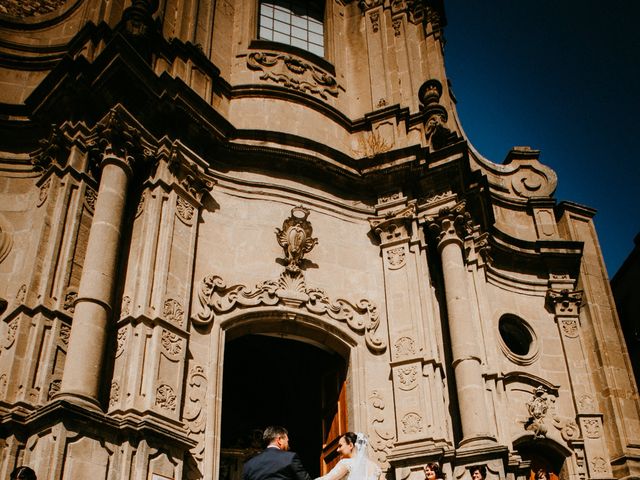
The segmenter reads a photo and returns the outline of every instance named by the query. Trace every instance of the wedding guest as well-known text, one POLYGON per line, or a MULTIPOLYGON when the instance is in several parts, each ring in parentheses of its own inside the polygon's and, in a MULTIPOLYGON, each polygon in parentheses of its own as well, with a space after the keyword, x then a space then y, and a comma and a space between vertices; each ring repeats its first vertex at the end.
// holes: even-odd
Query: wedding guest
POLYGON ((424 468, 425 480, 444 480, 445 476, 439 464, 440 463, 432 462, 427 464, 424 468))
POLYGON ((469 468, 469 470, 471 474, 471 479, 474 480, 485 480, 486 478, 486 469, 485 465, 474 465, 469 468))

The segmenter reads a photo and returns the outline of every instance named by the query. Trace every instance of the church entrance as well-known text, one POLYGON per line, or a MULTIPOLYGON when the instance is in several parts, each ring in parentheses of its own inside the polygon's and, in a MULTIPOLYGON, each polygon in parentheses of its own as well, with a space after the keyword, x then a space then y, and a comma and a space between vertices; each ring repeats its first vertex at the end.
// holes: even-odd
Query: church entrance
POLYGON ((245 335, 227 342, 225 347, 222 402, 220 480, 240 480, 243 462, 262 450, 261 433, 267 425, 282 425, 289 431, 291 449, 299 454, 307 470, 313 478, 325 473, 337 460, 335 451, 339 435, 346 431, 345 378, 347 368, 345 359, 333 352, 302 341, 267 335, 245 335))

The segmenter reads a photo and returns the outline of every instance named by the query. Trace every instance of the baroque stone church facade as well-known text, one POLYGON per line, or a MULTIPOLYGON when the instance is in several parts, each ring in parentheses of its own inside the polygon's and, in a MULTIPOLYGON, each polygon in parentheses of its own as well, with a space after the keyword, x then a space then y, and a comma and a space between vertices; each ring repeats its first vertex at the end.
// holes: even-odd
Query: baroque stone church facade
POLYGON ((388 480, 422 480, 425 463, 439 460, 449 480, 468 479, 470 465, 486 464, 489 479, 533 480, 541 469, 552 479, 607 479, 640 476, 640 406, 589 207, 555 200, 556 174, 538 161, 538 150, 515 146, 502 164, 489 161, 472 147, 459 124, 443 58, 444 6, 438 0, 21 0, 0 0, 0 474, 4 479, 16 465, 31 465, 41 479, 238 479, 244 460, 257 451, 260 428, 283 423, 309 471, 316 477, 336 463, 336 438, 348 429, 367 433, 370 452, 388 480))

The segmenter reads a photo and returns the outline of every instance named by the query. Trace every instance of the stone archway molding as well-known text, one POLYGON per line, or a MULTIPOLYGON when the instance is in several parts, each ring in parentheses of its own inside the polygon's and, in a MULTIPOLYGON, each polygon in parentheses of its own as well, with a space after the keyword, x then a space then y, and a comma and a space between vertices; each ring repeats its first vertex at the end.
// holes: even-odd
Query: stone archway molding
POLYGON ((302 271, 293 272, 285 270, 276 281, 269 280, 260 283, 253 289, 241 284, 229 286, 220 276, 211 274, 204 277, 200 283, 198 294, 201 310, 191 318, 196 326, 205 326, 214 322, 216 316, 229 313, 235 310, 263 306, 283 306, 297 308, 330 320, 346 323, 353 332, 363 335, 368 349, 375 354, 382 354, 387 348, 386 342, 376 333, 380 323, 377 307, 370 300, 364 299, 354 303, 344 299, 331 301, 324 290, 317 288, 307 288, 302 271))

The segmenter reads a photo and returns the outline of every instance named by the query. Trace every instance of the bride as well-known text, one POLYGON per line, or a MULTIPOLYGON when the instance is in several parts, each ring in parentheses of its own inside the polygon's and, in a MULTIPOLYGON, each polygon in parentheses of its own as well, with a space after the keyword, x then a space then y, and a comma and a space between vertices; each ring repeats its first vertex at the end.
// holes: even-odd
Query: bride
POLYGON ((373 461, 369 460, 367 452, 368 441, 365 435, 361 433, 347 432, 340 437, 338 444, 337 452, 343 457, 328 474, 327 474, 315 480, 378 480, 381 473, 381 469, 373 461))

